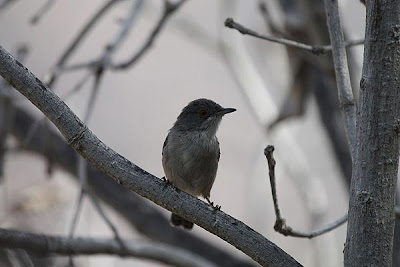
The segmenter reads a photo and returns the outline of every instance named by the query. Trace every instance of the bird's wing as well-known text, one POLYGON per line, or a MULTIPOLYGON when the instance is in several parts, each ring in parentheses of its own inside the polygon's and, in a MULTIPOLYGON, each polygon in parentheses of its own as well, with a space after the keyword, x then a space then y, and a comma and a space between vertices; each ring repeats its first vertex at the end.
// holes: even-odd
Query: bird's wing
POLYGON ((217 138, 218 150, 218 155, 217 162, 219 162, 220 156, 221 155, 219 143, 218 139, 217 138))
POLYGON ((162 156, 163 154, 165 146, 166 147, 168 140, 169 135, 168 134, 164 142, 162 150, 162 156))

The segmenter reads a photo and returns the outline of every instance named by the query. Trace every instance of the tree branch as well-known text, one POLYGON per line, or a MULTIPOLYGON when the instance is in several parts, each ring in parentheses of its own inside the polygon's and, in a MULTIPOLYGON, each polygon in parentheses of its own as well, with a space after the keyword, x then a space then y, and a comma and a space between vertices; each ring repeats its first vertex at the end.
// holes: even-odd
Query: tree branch
POLYGON ((30 233, 13 230, 4 229, 0 229, 0 246, 6 248, 17 248, 45 254, 72 255, 85 255, 108 254, 122 256, 127 256, 157 261, 166 264, 185 267, 186 266, 206 266, 210 267, 215 265, 208 261, 191 252, 175 247, 156 242, 141 240, 136 240, 132 241, 124 240, 125 247, 122 248, 118 242, 114 239, 100 238, 67 238, 59 236, 54 236, 30 233))
POLYGON ((344 255, 344 266, 365 266, 370 265, 386 267, 392 266, 394 228, 394 210, 399 158, 400 108, 400 56, 399 52, 400 28, 400 1, 376 1, 368 0, 366 4, 366 14, 365 41, 362 75, 360 83, 360 101, 357 122, 357 148, 350 190, 349 217, 344 255))
POLYGON ((15 88, 27 98, 47 116, 60 131, 68 143, 72 147, 87 160, 120 184, 176 214, 195 223, 206 230, 218 236, 236 247, 262 265, 267 266, 301 266, 298 262, 270 241, 240 221, 220 211, 216 211, 204 202, 172 186, 166 186, 161 180, 140 168, 111 149, 98 139, 58 97, 36 77, 0 46, 0 75, 15 88))
POLYGON ((88 23, 83 26, 81 30, 61 56, 57 62, 56 65, 50 73, 46 75, 45 79, 45 83, 50 87, 55 83, 58 76, 59 72, 63 67, 66 62, 86 36, 106 13, 111 7, 119 2, 125 0, 110 0, 104 4, 91 18, 88 23))
POLYGON ((276 189, 275 168, 276 162, 273 156, 274 147, 270 145, 265 148, 264 153, 266 157, 268 162, 270 182, 271 184, 272 195, 274 206, 275 211, 276 219, 274 227, 275 231, 276 231, 286 236, 289 236, 305 238, 312 238, 326 233, 332 230, 337 228, 347 221, 347 213, 346 215, 327 225, 315 230, 308 232, 298 231, 293 229, 286 224, 286 221, 281 215, 279 207, 276 189))
POLYGON ((345 46, 344 37, 340 21, 338 6, 338 1, 325 0, 325 4, 327 16, 327 23, 332 46, 333 50, 332 51, 338 92, 340 105, 345 121, 347 136, 351 154, 353 161, 355 160, 356 142, 356 105, 355 103, 351 85, 346 53, 345 46))
POLYGON ((169 18, 176 10, 178 10, 181 5, 187 1, 185 0, 181 0, 175 3, 172 3, 168 0, 164 0, 164 12, 155 26, 147 40, 137 52, 128 60, 124 62, 116 64, 111 64, 111 69, 118 70, 129 68, 143 56, 153 44, 154 41, 159 34, 162 29, 169 18))
POLYGON ((47 0, 45 4, 40 7, 40 8, 35 15, 31 18, 30 22, 33 24, 39 23, 38 22, 45 14, 51 7, 54 4, 55 0, 47 0))
MULTIPOLYGON (((242 25, 236 22, 231 18, 227 18, 225 21, 225 26, 229 28, 235 29, 244 35, 249 35, 261 39, 277 43, 306 50, 314 54, 319 55, 324 54, 329 51, 332 51, 333 47, 330 45, 309 45, 299 42, 283 38, 274 37, 261 34, 242 25)), ((346 43, 346 47, 350 47, 352 46, 364 44, 364 40, 354 40, 346 43)))

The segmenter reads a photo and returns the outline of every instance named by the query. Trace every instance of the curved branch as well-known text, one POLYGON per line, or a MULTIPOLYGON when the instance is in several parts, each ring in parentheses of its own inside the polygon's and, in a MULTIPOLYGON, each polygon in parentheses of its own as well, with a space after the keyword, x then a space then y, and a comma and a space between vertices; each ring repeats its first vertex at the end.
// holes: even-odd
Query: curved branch
POLYGON ((0 229, 0 246, 6 248, 16 248, 23 249, 39 253, 65 255, 84 255, 107 254, 122 256, 127 256, 156 261, 175 266, 196 266, 201 267, 205 266, 209 267, 216 266, 197 255, 183 249, 160 243, 143 240, 136 240, 132 241, 124 240, 124 247, 121 247, 119 243, 114 239, 104 238, 69 238, 63 237, 29 233, 20 231, 5 229, 0 229))
POLYGON ((72 147, 89 162, 108 175, 121 185, 128 189, 137 193, 176 214, 195 223, 206 230, 218 236, 242 251, 263 266, 301 266, 297 261, 273 243, 240 221, 221 211, 217 211, 202 201, 172 186, 165 186, 164 182, 142 169, 111 149, 94 135, 58 96, 47 87, 23 65, 16 60, 5 50, 0 45, 0 75, 45 114, 61 132, 68 143, 72 147))

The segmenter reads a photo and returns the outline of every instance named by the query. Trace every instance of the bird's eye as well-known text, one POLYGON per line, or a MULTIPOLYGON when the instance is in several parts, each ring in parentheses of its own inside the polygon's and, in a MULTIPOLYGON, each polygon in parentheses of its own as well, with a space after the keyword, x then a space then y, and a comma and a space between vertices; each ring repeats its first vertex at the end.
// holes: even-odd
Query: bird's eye
POLYGON ((202 118, 204 118, 208 116, 208 110, 204 108, 202 108, 197 111, 198 115, 202 118))

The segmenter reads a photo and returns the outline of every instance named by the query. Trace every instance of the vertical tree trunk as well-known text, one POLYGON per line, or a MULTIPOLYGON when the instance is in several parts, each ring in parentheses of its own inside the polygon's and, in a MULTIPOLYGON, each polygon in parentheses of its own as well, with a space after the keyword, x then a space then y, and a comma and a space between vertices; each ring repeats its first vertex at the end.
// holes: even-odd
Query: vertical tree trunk
POLYGON ((400 1, 366 0, 367 15, 363 70, 360 88, 360 101, 358 121, 357 150, 353 171, 349 210, 349 217, 344 262, 344 266, 370 266, 389 267, 392 263, 392 256, 394 229, 394 207, 399 153, 400 107, 400 44, 400 1))

